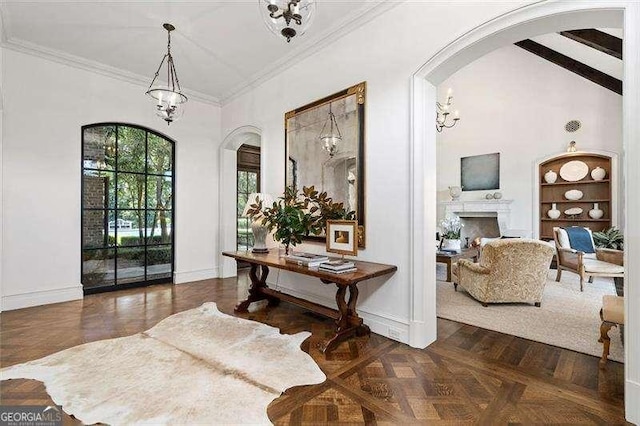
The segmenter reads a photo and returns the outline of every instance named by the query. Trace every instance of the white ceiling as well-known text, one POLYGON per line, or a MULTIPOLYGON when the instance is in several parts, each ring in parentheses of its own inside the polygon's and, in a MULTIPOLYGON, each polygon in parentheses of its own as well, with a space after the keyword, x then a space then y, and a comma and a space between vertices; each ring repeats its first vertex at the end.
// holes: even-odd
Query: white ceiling
POLYGON ((288 43, 268 30, 261 18, 257 0, 221 1, 88 1, 84 0, 66 1, 40 0, 36 1, 1 1, 0 8, 3 27, 2 41, 4 46, 61 60, 85 68, 91 68, 141 83, 150 82, 166 49, 166 31, 161 27, 165 21, 176 25, 176 31, 172 33, 172 51, 181 84, 188 94, 213 103, 225 100, 249 86, 271 76, 283 66, 289 65, 311 53, 324 43, 346 33, 395 4, 386 0, 366 0, 354 1, 318 0, 316 19, 306 34, 288 43))

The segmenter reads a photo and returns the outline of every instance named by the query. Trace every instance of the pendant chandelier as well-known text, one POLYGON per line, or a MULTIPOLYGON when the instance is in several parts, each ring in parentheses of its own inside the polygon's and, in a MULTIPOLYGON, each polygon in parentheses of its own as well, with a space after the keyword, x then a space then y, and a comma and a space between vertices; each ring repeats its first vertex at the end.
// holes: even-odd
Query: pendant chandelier
POLYGON ((169 124, 182 116, 183 110, 180 106, 187 101, 187 97, 182 93, 173 58, 171 54, 171 31, 176 30, 172 24, 166 23, 162 25, 167 32, 168 41, 167 48, 167 52, 162 59, 153 79, 146 93, 148 95, 157 101, 156 108, 156 114, 169 124), (166 63, 166 85, 160 82, 156 83, 160 74, 162 67, 166 63))
POLYGON ((447 94, 447 101, 443 104, 436 102, 437 111, 436 112, 436 129, 438 132, 442 132, 443 128, 451 128, 455 126, 460 119, 458 110, 455 111, 453 121, 448 123, 448 119, 450 114, 450 108, 452 104, 453 97, 451 88, 449 88, 447 94))
POLYGON ((315 0, 259 0, 261 14, 267 26, 274 34, 283 36, 289 42, 294 36, 304 34, 312 22, 315 16, 316 4, 315 0))
POLYGON ((337 153, 339 148, 338 144, 342 139, 341 133, 338 126, 334 113, 332 111, 332 105, 333 104, 329 103, 329 112, 327 120, 324 124, 319 137, 323 144, 323 149, 328 152, 329 156, 332 157, 337 153), (327 124, 329 127, 328 132, 326 132, 327 128, 327 124))

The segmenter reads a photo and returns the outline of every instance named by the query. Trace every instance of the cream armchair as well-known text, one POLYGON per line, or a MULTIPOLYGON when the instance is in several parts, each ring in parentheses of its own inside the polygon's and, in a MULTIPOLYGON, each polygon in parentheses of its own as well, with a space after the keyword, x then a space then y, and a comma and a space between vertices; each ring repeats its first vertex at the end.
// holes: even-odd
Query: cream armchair
POLYGON ((561 228, 554 228, 554 238, 557 254, 557 272, 556 281, 560 281, 563 269, 580 275, 580 290, 583 291, 584 287, 584 280, 587 279, 591 282, 593 277, 597 276, 602 277, 624 277, 624 267, 623 262, 624 252, 619 250, 596 248, 596 254, 585 253, 571 248, 568 236, 565 230, 561 228))
POLYGON ((539 307, 541 303, 548 272, 554 252, 553 247, 541 241, 528 239, 506 239, 489 242, 483 249, 480 264, 462 258, 454 269, 454 287, 457 292, 458 284, 485 307, 489 303, 504 303, 515 302, 532 303, 539 307))

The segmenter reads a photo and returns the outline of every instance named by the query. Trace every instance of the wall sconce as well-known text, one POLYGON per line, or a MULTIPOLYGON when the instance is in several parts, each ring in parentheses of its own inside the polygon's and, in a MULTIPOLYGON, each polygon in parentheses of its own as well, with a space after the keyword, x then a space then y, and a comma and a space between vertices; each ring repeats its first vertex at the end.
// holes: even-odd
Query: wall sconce
POLYGON ((449 117, 453 98, 452 95, 452 90, 450 87, 447 92, 447 98, 445 103, 443 104, 436 102, 437 109, 436 114, 436 129, 438 132, 442 132, 443 128, 451 128, 455 126, 460 119, 459 115, 459 111, 457 109, 454 113, 453 121, 448 123, 447 121, 449 117))

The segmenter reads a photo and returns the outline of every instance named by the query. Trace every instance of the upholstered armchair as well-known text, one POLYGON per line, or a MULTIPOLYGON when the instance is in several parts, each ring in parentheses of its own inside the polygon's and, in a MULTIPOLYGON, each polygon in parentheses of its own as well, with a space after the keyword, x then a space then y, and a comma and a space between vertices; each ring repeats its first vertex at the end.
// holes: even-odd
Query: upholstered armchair
POLYGON ((483 247, 480 263, 474 263, 467 259, 461 259, 454 270, 454 287, 457 292, 458 285, 465 289, 469 294, 485 306, 489 303, 506 303, 513 302, 532 303, 539 307, 542 300, 542 296, 547 279, 548 272, 554 252, 553 247, 541 241, 529 239, 504 239, 490 242, 483 247))
POLYGON ((584 280, 587 279, 591 282, 593 277, 624 277, 624 266, 623 262, 624 252, 619 250, 595 248, 595 253, 586 253, 572 248, 566 231, 561 228, 554 228, 554 238, 557 254, 557 272, 556 281, 560 281, 562 272, 566 270, 580 275, 580 290, 583 291, 584 287, 584 280))

